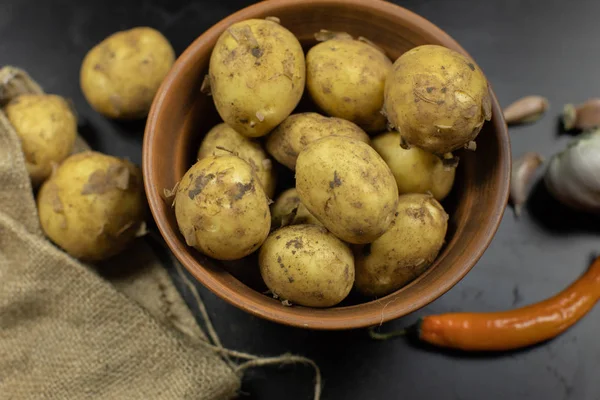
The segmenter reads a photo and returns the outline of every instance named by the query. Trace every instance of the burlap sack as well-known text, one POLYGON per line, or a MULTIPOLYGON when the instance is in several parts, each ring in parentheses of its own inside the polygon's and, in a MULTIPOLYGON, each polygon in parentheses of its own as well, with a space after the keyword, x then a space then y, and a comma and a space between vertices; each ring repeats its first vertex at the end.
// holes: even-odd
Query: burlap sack
MULTIPOLYGON (((240 374, 214 352, 165 271, 144 239, 139 239, 131 249, 101 266, 104 278, 99 276, 93 267, 81 264, 55 247, 44 238, 40 228, 33 196, 18 138, 0 110, 0 399, 227 399, 235 396, 240 386, 240 374)), ((0 104, 23 92, 41 92, 39 86, 18 69, 6 68, 0 70, 0 104)), ((84 148, 86 143, 79 141, 78 148, 84 148)))

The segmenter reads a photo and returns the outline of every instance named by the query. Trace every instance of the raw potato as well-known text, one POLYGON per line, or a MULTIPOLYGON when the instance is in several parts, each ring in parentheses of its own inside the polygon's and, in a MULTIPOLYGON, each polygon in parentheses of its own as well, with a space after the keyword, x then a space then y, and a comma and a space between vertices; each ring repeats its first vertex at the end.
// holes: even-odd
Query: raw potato
POLYGON ((474 140, 480 131, 485 121, 491 119, 491 100, 486 79, 479 67, 471 60, 452 50, 436 45, 426 45, 416 47, 400 56, 394 64, 393 71, 386 82, 384 108, 390 122, 400 133, 404 142, 403 146, 416 146, 439 156, 465 146, 472 148, 470 142, 474 140))
POLYGON ((323 137, 335 135, 353 138, 369 144, 369 136, 359 127, 355 124, 344 119, 331 117, 325 117, 319 114, 311 112, 292 114, 282 122, 269 136, 266 143, 267 151, 278 161, 294 171, 296 162, 299 153, 310 143, 323 137))
POLYGON ((314 102, 328 115, 345 119, 354 122, 368 132, 377 132, 386 129, 386 118, 381 112, 383 106, 385 81, 392 68, 392 63, 382 51, 367 42, 347 38, 326 40, 310 49, 306 56, 307 68, 307 88, 314 102))
POLYGON ((271 207, 272 227, 274 229, 289 225, 309 224, 322 225, 320 221, 310 213, 306 207, 301 202, 298 194, 296 188, 292 188, 282 192, 275 202, 271 207))
POLYGON ((386 162, 394 175, 400 194, 417 193, 432 193, 435 199, 440 201, 446 197, 453 186, 456 166, 445 166, 439 157, 416 147, 404 149, 399 145, 401 136, 396 132, 388 132, 379 135, 372 140, 372 146, 386 162))
POLYGON ((175 53, 170 43, 160 32, 148 27, 137 27, 129 30, 118 32, 108 37, 89 51, 83 61, 80 72, 80 84, 84 95, 91 106, 97 111, 110 118, 121 119, 133 119, 146 117, 154 97, 160 85, 175 61, 175 53))
POLYGON ((76 118, 66 100, 60 96, 49 95, 25 94, 19 96, 8 103, 4 110, 10 123, 14 128, 21 141, 27 169, 33 185, 38 186, 51 175, 53 165, 59 164, 72 152, 77 133, 77 123, 76 118))
POLYGON ((259 262, 261 274, 267 286, 277 298, 295 304, 312 307, 327 307, 334 306, 345 298, 353 286, 355 273, 353 256, 351 250, 342 242, 324 228, 316 225, 294 225, 279 229, 271 234, 260 249, 259 256, 259 262))
POLYGON ((212 128, 206 135, 201 144, 198 154, 198 160, 211 155, 236 155, 249 163, 263 187, 268 197, 272 198, 274 194, 276 181, 276 177, 272 162, 260 144, 240 134, 226 124, 222 123, 212 128))
POLYGON ((310 144, 298 157, 296 168, 296 187, 301 201, 314 216, 320 220, 327 229, 346 242, 359 244, 371 242, 384 233, 389 227, 392 221, 398 200, 398 189, 393 175, 386 163, 369 145, 354 139, 337 136, 330 136, 318 140, 310 144))
POLYGON ((303 50, 296 37, 289 31, 277 23, 269 20, 250 19, 233 24, 219 37, 211 55, 209 70, 211 92, 217 109, 223 121, 240 133, 249 137, 259 137, 267 134, 290 114, 298 103, 303 93, 305 82, 305 62, 303 50))
POLYGON ((88 151, 71 156, 65 160, 51 177, 43 185, 38 194, 37 203, 41 225, 46 235, 55 243, 76 258, 86 261, 97 261, 106 259, 124 250, 135 237, 143 223, 146 212, 146 206, 140 170, 128 161, 100 153, 88 151))
POLYGON ((355 246, 356 272, 356 289, 365 295, 372 296, 384 296, 393 292, 404 286, 424 272, 435 260, 443 244, 447 229, 448 216, 440 204, 429 195, 419 194, 408 194, 400 196, 395 218, 390 229, 372 243, 362 246, 355 246))
POLYGON ((270 232, 270 215, 268 199, 259 181, 249 164, 240 158, 232 155, 212 156, 201 159, 188 170, 178 185, 175 200, 175 214, 180 231, 188 244, 208 256, 221 260, 233 260, 242 258, 258 249, 270 232))

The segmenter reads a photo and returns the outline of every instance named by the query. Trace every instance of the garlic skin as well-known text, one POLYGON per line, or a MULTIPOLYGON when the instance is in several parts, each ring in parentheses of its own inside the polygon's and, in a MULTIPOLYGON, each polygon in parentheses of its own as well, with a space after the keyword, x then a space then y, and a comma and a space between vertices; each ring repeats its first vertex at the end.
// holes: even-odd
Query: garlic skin
POLYGON ((575 209, 592 213, 600 213, 600 129, 582 135, 577 139, 570 143, 566 149, 552 157, 544 177, 545 186, 553 196, 562 203, 575 209))

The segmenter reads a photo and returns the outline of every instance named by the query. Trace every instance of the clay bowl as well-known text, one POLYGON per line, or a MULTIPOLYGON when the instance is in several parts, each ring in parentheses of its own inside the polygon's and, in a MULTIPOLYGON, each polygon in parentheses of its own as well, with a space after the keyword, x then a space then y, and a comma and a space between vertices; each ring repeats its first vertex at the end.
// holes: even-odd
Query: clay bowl
MULTIPOLYGON (((161 233, 173 253, 191 274, 206 287, 226 301, 250 313, 276 322, 293 326, 318 329, 346 329, 370 326, 406 315, 426 305, 443 294, 464 277, 483 254, 495 234, 507 203, 510 171, 510 147, 507 131, 498 102, 493 94, 493 119, 485 125, 477 140, 477 151, 459 151, 460 160, 455 187, 443 206, 451 216, 446 244, 435 263, 428 271, 404 288, 377 300, 361 298, 354 293, 336 308, 316 309, 298 306, 286 307, 263 293, 265 288, 260 278, 255 257, 251 256, 239 261, 224 263, 207 258, 186 245, 178 230, 172 206, 162 198, 163 189, 173 187, 195 160, 196 153, 204 134, 219 121, 212 99, 201 93, 200 88, 207 71, 211 51, 219 35, 231 24, 249 18, 279 17, 283 26, 291 30, 307 49, 315 43, 313 34, 321 29, 350 32, 355 37, 364 36, 383 48, 392 60, 416 45, 439 44, 466 54, 456 41, 428 21, 400 7, 383 1, 367 0, 284 0, 258 3, 229 16, 199 36, 179 58, 163 83, 154 101, 147 123, 143 151, 143 169, 146 190, 152 212, 161 233)), ((281 170, 280 183, 293 185, 293 174, 281 170)))

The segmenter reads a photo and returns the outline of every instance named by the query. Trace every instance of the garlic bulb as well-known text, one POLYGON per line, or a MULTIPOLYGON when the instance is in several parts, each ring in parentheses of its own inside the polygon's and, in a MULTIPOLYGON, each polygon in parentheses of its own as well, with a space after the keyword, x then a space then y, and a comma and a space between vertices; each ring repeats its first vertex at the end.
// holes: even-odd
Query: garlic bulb
POLYGON ((596 213, 600 212, 600 129, 582 135, 571 143, 564 151, 552 157, 544 178, 545 184, 549 192, 562 203, 576 209, 596 213))

